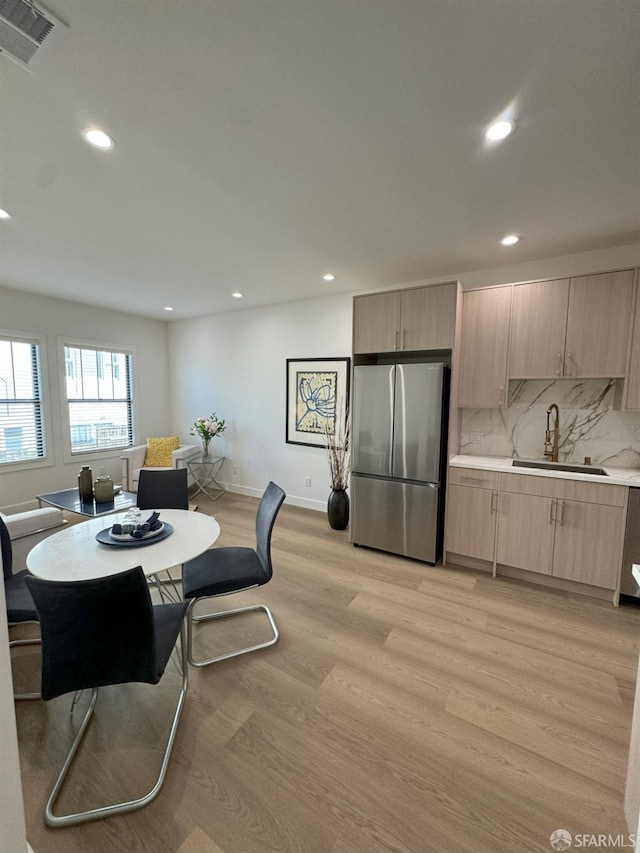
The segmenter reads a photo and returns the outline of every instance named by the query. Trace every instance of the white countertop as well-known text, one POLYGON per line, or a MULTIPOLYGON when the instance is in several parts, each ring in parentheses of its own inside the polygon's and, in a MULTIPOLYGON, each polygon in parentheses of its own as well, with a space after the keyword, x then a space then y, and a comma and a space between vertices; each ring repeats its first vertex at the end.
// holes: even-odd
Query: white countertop
MULTIPOLYGON (((450 460, 449 465, 456 467, 461 467, 534 476, 540 476, 594 482, 611 485, 621 485, 631 487, 640 487, 640 469, 628 469, 611 467, 594 463, 594 467, 602 467, 606 472, 608 476, 544 469, 538 469, 514 466, 512 457, 498 457, 467 455, 457 455, 450 460)), ((576 464, 570 462, 566 464, 576 464)))

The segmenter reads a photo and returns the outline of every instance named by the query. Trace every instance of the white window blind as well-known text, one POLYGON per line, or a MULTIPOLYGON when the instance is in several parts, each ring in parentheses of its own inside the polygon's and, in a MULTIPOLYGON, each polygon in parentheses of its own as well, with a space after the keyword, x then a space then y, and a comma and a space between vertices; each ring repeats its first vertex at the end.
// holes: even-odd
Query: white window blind
POLYGON ((4 336, 0 338, 0 465, 41 459, 45 457, 46 452, 43 422, 39 344, 32 341, 4 336))
POLYGON ((133 441, 132 357, 131 353, 67 345, 64 350, 67 396, 69 415, 71 454, 131 446, 133 441))

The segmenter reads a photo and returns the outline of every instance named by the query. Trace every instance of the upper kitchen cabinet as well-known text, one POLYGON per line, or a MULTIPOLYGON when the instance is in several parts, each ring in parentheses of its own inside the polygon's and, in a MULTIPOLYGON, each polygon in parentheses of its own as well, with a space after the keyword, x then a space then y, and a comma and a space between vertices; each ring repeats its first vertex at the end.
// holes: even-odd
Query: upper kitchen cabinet
POLYGON ((633 269, 613 273, 585 276, 571 279, 565 353, 565 376, 604 378, 621 377, 626 375, 627 354, 633 302, 633 269))
POLYGON ((353 354, 381 353, 386 352, 452 349, 454 344, 457 284, 444 284, 354 297, 353 354))
POLYGON ((608 378, 625 376, 627 348, 633 293, 633 271, 624 271, 615 273, 592 275, 565 280, 537 282, 514 286, 509 359, 509 376, 513 378, 598 377, 608 378))
POLYGON ((363 296, 355 296, 354 301, 353 332, 353 354, 366 353, 388 352, 396 349, 400 322, 400 303, 399 292, 389 292, 363 296))
POLYGON ((464 292, 463 298, 458 405, 477 408, 501 408, 507 404, 507 364, 509 333, 509 319, 511 303, 512 287, 487 288, 464 292))
POLYGON ((563 375, 565 342, 570 281, 564 280, 545 281, 514 286, 509 355, 509 376, 516 378, 545 378, 563 375))
POLYGON ((629 363, 627 372, 625 408, 629 410, 640 410, 640 301, 636 295, 635 317, 632 334, 629 363))

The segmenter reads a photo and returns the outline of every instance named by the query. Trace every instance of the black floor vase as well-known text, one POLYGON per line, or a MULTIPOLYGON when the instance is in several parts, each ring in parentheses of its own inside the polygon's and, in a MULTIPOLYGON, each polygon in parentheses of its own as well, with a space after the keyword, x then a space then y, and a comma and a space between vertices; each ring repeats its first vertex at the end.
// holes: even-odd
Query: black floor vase
POLYGON ((327 506, 328 520, 331 528, 337 530, 343 530, 348 526, 349 520, 349 499, 346 490, 332 490, 329 497, 327 506))

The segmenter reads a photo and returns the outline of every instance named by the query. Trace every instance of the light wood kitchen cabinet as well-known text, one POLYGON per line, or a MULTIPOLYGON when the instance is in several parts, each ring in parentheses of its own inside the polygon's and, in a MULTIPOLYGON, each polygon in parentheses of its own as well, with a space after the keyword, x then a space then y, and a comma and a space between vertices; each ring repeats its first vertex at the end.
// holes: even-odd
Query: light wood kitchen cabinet
POLYGON ((552 574, 553 561, 554 525, 552 500, 542 496, 503 492, 499 499, 499 514, 500 522, 498 536, 496 558, 497 563, 543 574, 552 574))
POLYGON ((512 288, 508 286, 467 291, 463 295, 462 326, 460 354, 460 371, 458 405, 477 408, 500 408, 507 405, 507 364, 509 333, 509 322, 512 288))
POLYGON ((361 354, 393 351, 397 344, 400 319, 400 300, 398 292, 390 292, 354 297, 353 333, 353 354, 361 354))
POLYGON ((473 469, 449 468, 449 485, 448 485, 445 547, 447 552, 463 555, 486 561, 493 561, 495 544, 498 473, 473 469))
POLYGON ((362 354, 386 352, 452 349, 454 344, 457 288, 455 283, 436 285, 354 297, 353 354, 362 354))
POLYGON ((625 487, 571 480, 508 474, 501 475, 498 517, 497 546, 497 563, 612 590, 616 588, 621 564, 627 491, 625 487))
POLYGON ((568 579, 609 589, 616 588, 622 557, 621 551, 625 527, 625 515, 623 510, 617 507, 571 501, 557 500, 554 552, 554 576, 568 579))
MULTIPOLYGON (((640 301, 637 294, 638 283, 636 285, 636 294, 635 317, 633 325, 629 362, 627 370, 625 408, 629 410, 640 410, 640 301)), ((639 271, 636 271, 636 278, 640 281, 640 276, 639 271)))
POLYGON ((509 376, 515 378, 597 377, 607 378, 625 376, 633 291, 633 270, 585 276, 571 279, 528 283, 514 287, 509 356, 509 376))
POLYGON ((571 279, 565 353, 565 375, 584 377, 621 377, 626 374, 627 358, 633 299, 633 270, 626 270, 618 272, 586 276, 571 279))
POLYGON ((529 283, 514 287, 510 337, 509 364, 509 376, 516 378, 545 378, 563 375, 566 328, 569 298, 569 279, 529 283))

